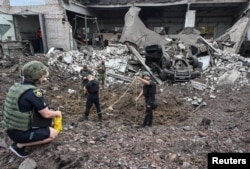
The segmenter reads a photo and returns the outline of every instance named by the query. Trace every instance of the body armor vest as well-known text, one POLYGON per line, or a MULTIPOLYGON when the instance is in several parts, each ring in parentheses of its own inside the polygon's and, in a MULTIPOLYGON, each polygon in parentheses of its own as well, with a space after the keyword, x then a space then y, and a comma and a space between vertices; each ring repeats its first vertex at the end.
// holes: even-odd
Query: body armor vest
POLYGON ((15 83, 9 90, 7 94, 7 96, 3 106, 3 122, 2 120, 4 130, 17 130, 26 131, 30 129, 31 115, 32 112, 31 111, 27 112, 20 112, 19 109, 18 101, 21 95, 26 91, 30 89, 33 89, 38 88, 32 85, 23 85, 19 83, 15 83))

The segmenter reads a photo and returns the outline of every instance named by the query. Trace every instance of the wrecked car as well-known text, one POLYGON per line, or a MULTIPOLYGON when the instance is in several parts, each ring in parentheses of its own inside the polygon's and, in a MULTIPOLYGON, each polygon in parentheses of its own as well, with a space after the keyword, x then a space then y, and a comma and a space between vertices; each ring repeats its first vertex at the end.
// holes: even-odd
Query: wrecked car
POLYGON ((151 45, 145 47, 145 64, 151 68, 153 72, 159 73, 158 74, 161 80, 165 81, 178 82, 184 82, 199 77, 201 74, 201 72, 195 69, 199 67, 199 63, 198 60, 196 56, 184 56, 181 52, 177 55, 170 56, 164 49, 164 47, 160 45, 151 45))

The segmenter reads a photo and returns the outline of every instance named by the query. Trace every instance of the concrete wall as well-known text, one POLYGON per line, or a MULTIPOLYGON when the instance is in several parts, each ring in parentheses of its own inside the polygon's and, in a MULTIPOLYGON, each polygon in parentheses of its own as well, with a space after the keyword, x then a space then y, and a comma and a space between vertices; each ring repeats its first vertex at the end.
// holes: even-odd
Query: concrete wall
POLYGON ((47 40, 49 48, 54 47, 62 48, 67 51, 73 49, 72 42, 72 32, 70 24, 67 22, 62 22, 62 20, 58 18, 47 18, 46 20, 46 24, 49 29, 50 30, 46 32, 48 40, 47 40))

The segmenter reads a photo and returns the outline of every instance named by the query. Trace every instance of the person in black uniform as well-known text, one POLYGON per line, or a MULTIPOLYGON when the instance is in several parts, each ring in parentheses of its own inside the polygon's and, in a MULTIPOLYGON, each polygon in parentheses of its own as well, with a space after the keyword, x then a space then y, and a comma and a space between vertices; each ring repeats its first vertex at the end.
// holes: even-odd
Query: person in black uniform
POLYGON ((100 107, 99 98, 99 84, 94 78, 92 75, 88 75, 87 80, 88 78, 88 82, 85 86, 84 91, 86 95, 87 93, 86 109, 85 108, 84 119, 87 120, 88 120, 89 113, 92 106, 94 104, 96 108, 98 115, 98 117, 100 121, 102 120, 102 116, 100 107))
POLYGON ((14 143, 10 146, 10 150, 18 156, 22 158, 26 157, 28 154, 24 148, 28 146, 38 145, 43 144, 50 142, 55 139, 59 135, 56 129, 52 128, 52 117, 59 117, 62 115, 61 111, 53 111, 49 109, 44 97, 44 92, 38 87, 44 79, 49 75, 48 68, 44 64, 39 61, 30 61, 23 66, 22 71, 25 80, 21 83, 16 83, 12 86, 10 88, 7 94, 6 99, 3 105, 3 119, 2 124, 4 129, 9 137, 14 143))
POLYGON ((152 126, 153 116, 153 111, 156 107, 156 101, 155 97, 156 91, 156 83, 150 79, 150 74, 146 71, 142 73, 142 76, 144 77, 137 76, 135 77, 139 80, 144 84, 142 89, 139 95, 136 97, 135 101, 138 101, 141 96, 144 95, 145 99, 146 107, 145 116, 142 126, 143 127, 147 126, 145 125, 152 126))

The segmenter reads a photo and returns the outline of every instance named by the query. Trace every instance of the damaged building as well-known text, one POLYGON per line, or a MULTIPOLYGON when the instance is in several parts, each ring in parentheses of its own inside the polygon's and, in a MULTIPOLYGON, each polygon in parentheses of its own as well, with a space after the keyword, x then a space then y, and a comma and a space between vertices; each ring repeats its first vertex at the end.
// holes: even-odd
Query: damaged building
MULTIPOLYGON (((63 112, 63 130, 55 141, 40 147, 33 146, 26 148, 30 153, 29 158, 20 159, 13 156, 8 146, 12 144, 12 140, 8 138, 0 124, 0 155, 1 153, 0 168, 31 168, 34 162, 34 168, 105 168, 158 169, 162 168, 197 169, 206 168, 208 159, 207 154, 211 152, 221 153, 226 152, 245 154, 250 151, 250 126, 249 100, 250 94, 250 27, 250 0, 90 0, 0 0, 0 75, 1 87, 0 102, 4 106, 8 89, 12 84, 25 80, 22 66, 32 60, 42 61, 49 69, 49 75, 39 88, 47 96, 49 108, 63 112), (82 121, 84 110, 88 103, 89 95, 81 96, 83 78, 80 73, 83 67, 87 66, 93 76, 99 81, 98 67, 101 61, 105 61, 105 82, 98 93, 103 120, 96 119, 98 113, 95 108, 90 110, 89 121, 82 121), (153 126, 142 128, 138 125, 142 120, 148 105, 142 97, 137 101, 146 81, 139 80, 138 76, 142 76, 144 71, 150 73, 151 79, 157 83, 155 95, 158 107, 154 111, 154 117, 153 126)), ((0 110, 0 117, 5 113, 0 110)), ((36 92, 37 97, 42 93, 36 92)))
MULTIPOLYGON (((130 7, 140 7, 139 17, 147 28, 162 35, 167 34, 177 34, 186 27, 194 27, 201 32, 201 36, 208 38, 216 38, 220 36, 235 23, 244 13, 249 8, 249 4, 248 0, 225 0, 222 2, 214 0, 174 0, 147 0, 143 1, 135 0, 131 1, 123 0, 58 0, 35 0, 31 1, 23 0, 5 0, 0 2, 1 29, 0 33, 1 41, 22 41, 27 40, 31 42, 35 53, 41 52, 46 53, 51 47, 59 48, 66 51, 72 50, 77 48, 77 44, 85 44, 97 46, 102 46, 111 43, 119 42, 124 26, 124 16, 130 7), (41 28, 42 44, 42 52, 36 33, 39 27, 41 28)), ((250 32, 248 28, 246 38, 242 39, 243 47, 238 51, 249 57, 248 49, 250 32)), ((2 45, 2 52, 4 47, 2 45)))

